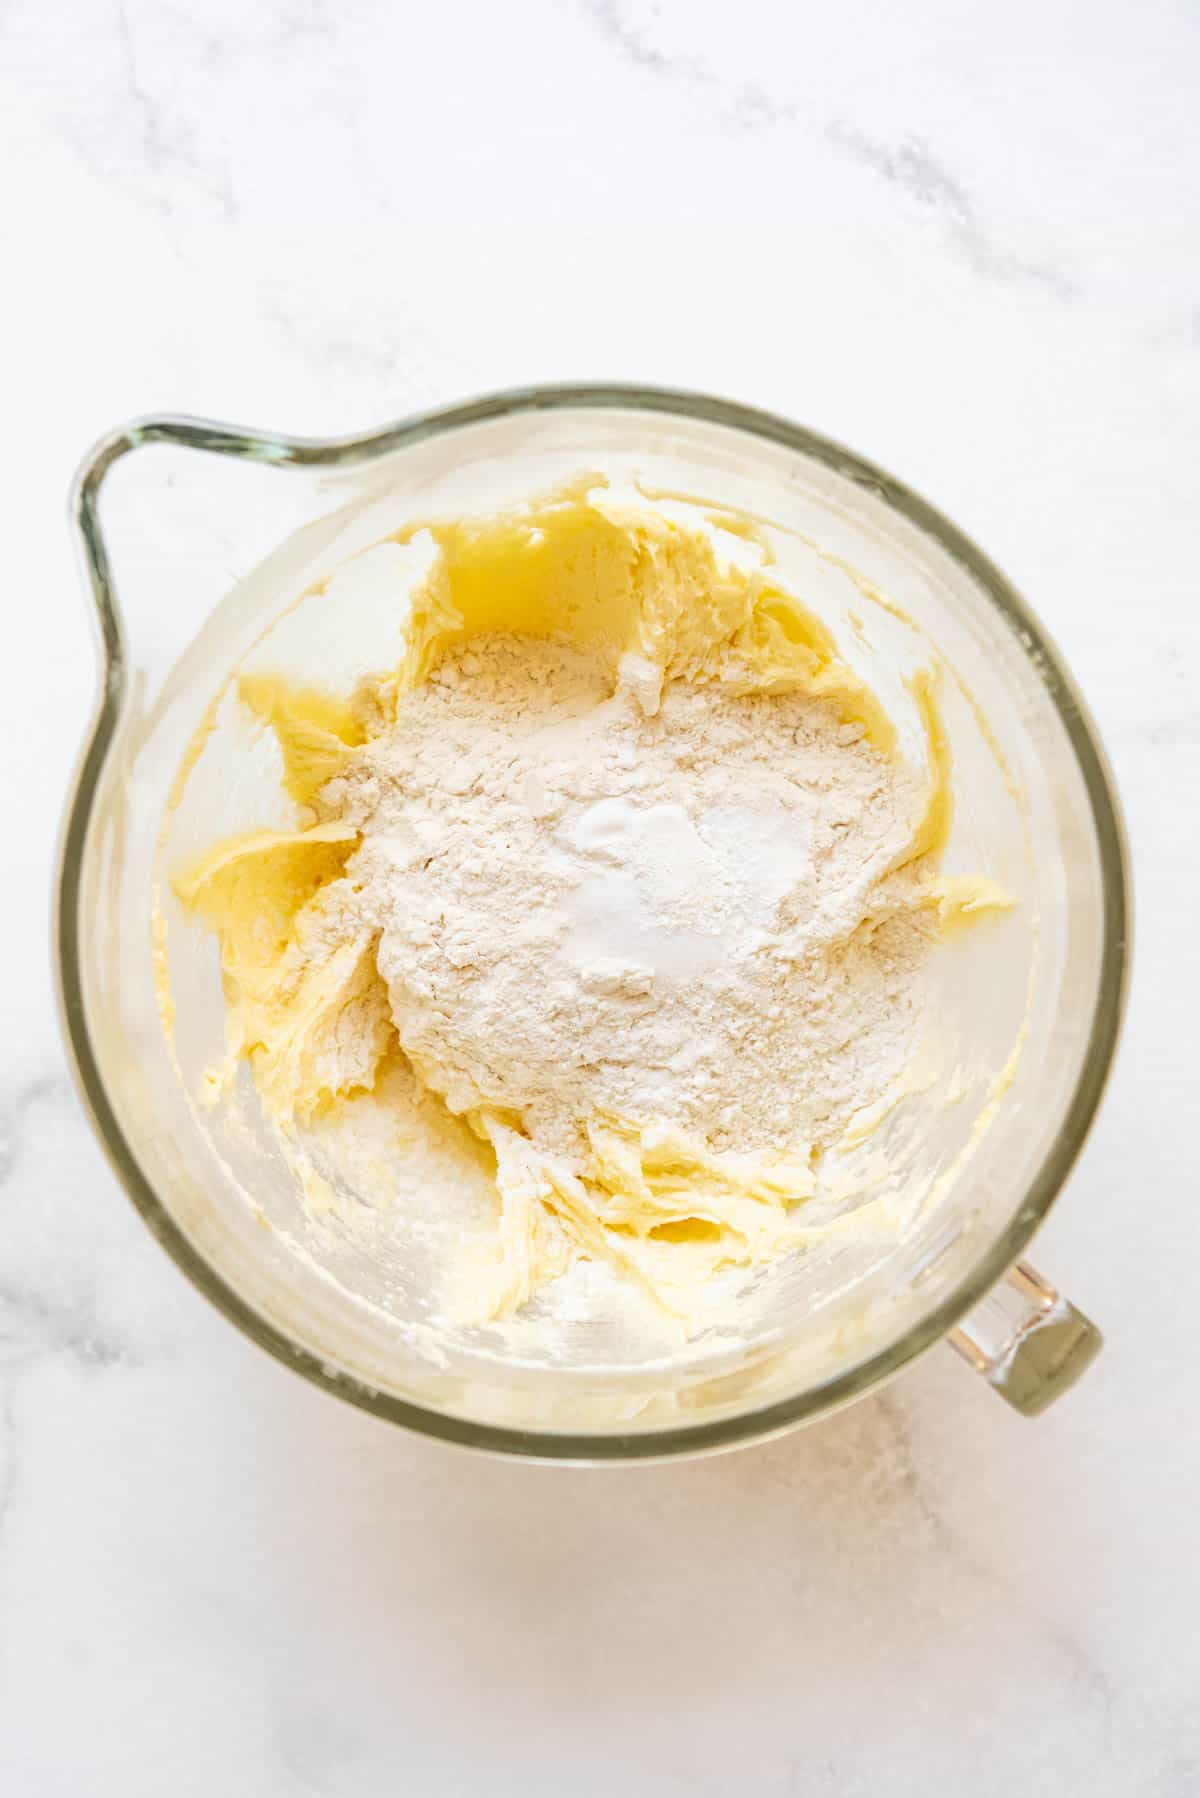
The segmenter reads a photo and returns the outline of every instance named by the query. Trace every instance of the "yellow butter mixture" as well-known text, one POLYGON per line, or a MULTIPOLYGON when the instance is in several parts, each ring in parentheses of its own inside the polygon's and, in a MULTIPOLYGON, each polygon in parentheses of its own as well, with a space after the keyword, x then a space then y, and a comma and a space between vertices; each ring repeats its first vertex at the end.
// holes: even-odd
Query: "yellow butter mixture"
POLYGON ((212 1074, 216 1091, 248 1060, 262 1107, 285 1139, 377 1089, 394 1067, 474 1133, 495 1186, 492 1252, 452 1273, 448 1302, 460 1318, 481 1321, 512 1313, 580 1259, 605 1262, 666 1310, 687 1315, 689 1295, 723 1269, 755 1267, 801 1245, 823 1159, 867 1125, 910 1070, 920 1035, 922 974, 944 930, 1010 903, 991 880, 940 872, 953 814, 952 768, 933 662, 908 683, 922 750, 904 756, 896 724, 820 618, 780 583, 749 528, 735 535, 613 491, 593 476, 508 513, 410 527, 431 549, 426 573, 397 602, 397 659, 341 695, 257 672, 239 677, 239 702, 276 739, 295 825, 229 839, 171 875, 178 900, 219 938, 230 1059, 212 1074))

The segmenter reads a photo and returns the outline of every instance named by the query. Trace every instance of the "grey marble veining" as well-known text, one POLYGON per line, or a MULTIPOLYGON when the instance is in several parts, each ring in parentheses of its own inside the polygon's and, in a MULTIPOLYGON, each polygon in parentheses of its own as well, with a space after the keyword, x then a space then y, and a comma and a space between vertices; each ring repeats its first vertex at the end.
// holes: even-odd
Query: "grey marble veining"
POLYGON ((1188 225, 1200 176, 1200 18, 1185 7, 1047 6, 792 9, 634 0, 383 6, 116 1, 60 15, 22 2, 0 12, 0 130, 9 256, 0 298, 5 544, 5 877, 0 893, 6 1029, 0 1033, 0 1793, 20 1798, 300 1797, 462 1792, 924 1798, 931 1791, 1177 1798, 1200 1792, 1194 1398, 1200 1241, 1193 1092, 1200 731, 1194 517, 1200 442, 1200 241, 1188 225), (1139 952, 1126 1042, 1103 1114, 1036 1253, 1107 1330, 1107 1351, 1077 1392, 1036 1425, 1010 1415, 946 1352, 816 1430, 705 1463, 599 1474, 474 1461, 341 1408, 250 1348, 183 1283, 120 1193, 73 1096, 58 1038, 45 929, 57 818, 92 695, 91 645, 63 508, 73 464, 97 433, 128 414, 161 406, 313 432, 349 430, 514 381, 609 376, 709 389, 789 414, 875 456, 960 520, 1025 590, 1065 652, 1105 733, 1129 812, 1138 888, 1139 952))
POLYGON ((830 143, 908 197, 918 209, 930 215, 941 227, 948 245, 981 277, 1006 282, 1029 282, 1067 300, 1076 295, 1073 279, 1048 263, 1028 261, 1013 250, 999 247, 979 219, 976 202, 921 138, 909 138, 892 147, 875 139, 859 128, 836 121, 827 131, 830 143))

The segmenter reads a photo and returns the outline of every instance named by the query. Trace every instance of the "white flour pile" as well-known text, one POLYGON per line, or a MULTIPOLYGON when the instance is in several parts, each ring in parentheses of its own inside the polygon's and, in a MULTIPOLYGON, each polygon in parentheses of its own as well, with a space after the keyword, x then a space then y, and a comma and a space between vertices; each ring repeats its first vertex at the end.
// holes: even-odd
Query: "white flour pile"
POLYGON ((402 1049, 455 1112, 517 1112, 531 1143, 582 1176, 590 1162, 589 1125, 604 1117, 685 1131, 716 1151, 804 1151, 826 1143, 892 1079, 911 1047, 914 977, 934 935, 912 868, 888 874, 910 841, 924 780, 865 744, 861 725, 840 723, 832 705, 804 697, 728 696, 713 688, 672 684, 649 716, 636 691, 612 687, 603 663, 567 645, 493 636, 448 657, 423 686, 404 698, 394 726, 319 796, 322 814, 356 826, 364 838, 346 879, 327 889, 323 927, 342 941, 378 930, 377 961, 402 1049))

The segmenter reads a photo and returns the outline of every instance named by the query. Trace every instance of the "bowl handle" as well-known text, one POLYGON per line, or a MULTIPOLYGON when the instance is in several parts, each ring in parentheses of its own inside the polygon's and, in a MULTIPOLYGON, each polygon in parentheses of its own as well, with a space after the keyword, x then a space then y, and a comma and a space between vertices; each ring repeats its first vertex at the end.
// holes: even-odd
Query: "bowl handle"
POLYGON ((1018 1262, 948 1337, 953 1348, 1016 1410, 1025 1416, 1037 1416, 1069 1389, 1097 1356, 1104 1340, 1099 1329, 1028 1262, 1018 1262))

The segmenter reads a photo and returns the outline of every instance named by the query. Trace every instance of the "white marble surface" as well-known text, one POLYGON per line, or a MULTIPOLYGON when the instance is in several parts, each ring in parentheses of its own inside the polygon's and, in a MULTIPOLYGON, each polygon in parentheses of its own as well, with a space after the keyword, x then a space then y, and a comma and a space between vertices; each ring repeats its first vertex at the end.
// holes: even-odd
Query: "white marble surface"
POLYGON ((12 1798, 370 1797, 397 1792, 904 1795, 931 1791, 1179 1798, 1200 1791, 1196 1062, 1200 607, 1194 530, 1200 445, 1200 14, 1184 3, 841 6, 566 0, 388 5, 382 0, 77 0, 66 8, 12 0, 0 12, 0 385, 3 516, 4 1028, 0 1035, 0 1792, 12 1798), (491 1463, 405 1436, 324 1398, 244 1342, 181 1281, 118 1193, 68 1086, 44 944, 55 822, 90 699, 94 667, 62 506, 72 465, 99 431, 135 411, 169 407, 311 432, 352 429, 518 380, 611 376, 702 387, 783 411, 847 441, 909 478, 974 533, 1028 593, 1068 655, 1105 730, 1128 808, 1139 885, 1139 959, 1123 1056, 1099 1125, 1037 1252, 1107 1328, 1108 1350, 1083 1387, 1037 1425, 1012 1416, 943 1351, 875 1400, 803 1435, 706 1463, 596 1474, 491 1463))

